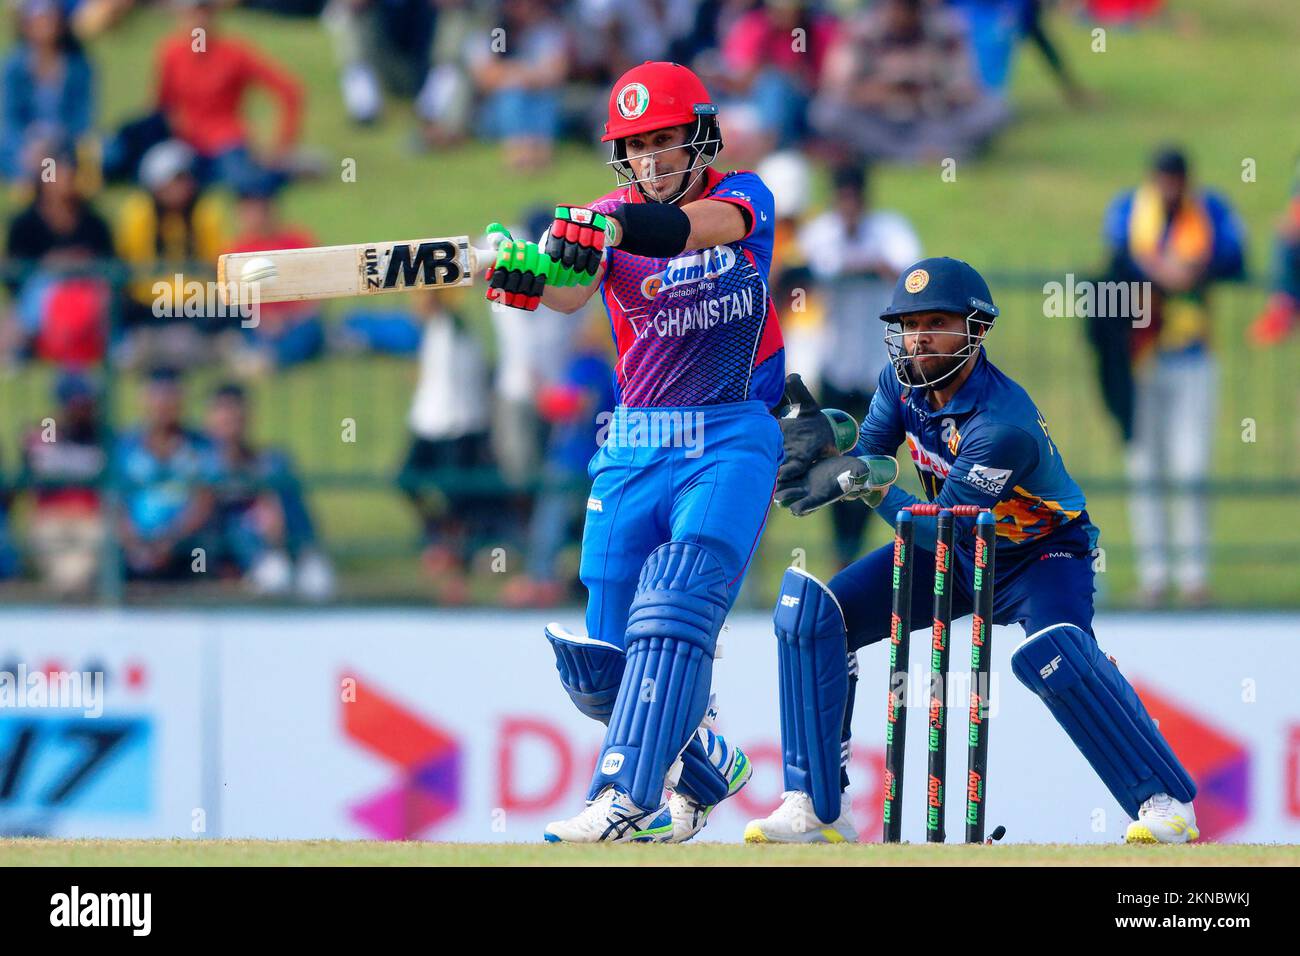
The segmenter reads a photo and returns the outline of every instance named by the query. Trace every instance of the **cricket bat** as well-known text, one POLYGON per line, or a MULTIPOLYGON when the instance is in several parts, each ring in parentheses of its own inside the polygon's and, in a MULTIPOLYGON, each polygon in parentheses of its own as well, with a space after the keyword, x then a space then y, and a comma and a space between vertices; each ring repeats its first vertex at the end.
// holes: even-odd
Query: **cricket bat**
POLYGON ((217 272, 220 294, 227 305, 255 300, 261 303, 334 298, 431 288, 436 289, 471 285, 496 259, 496 250, 475 248, 467 236, 451 237, 226 254, 218 257, 217 272))

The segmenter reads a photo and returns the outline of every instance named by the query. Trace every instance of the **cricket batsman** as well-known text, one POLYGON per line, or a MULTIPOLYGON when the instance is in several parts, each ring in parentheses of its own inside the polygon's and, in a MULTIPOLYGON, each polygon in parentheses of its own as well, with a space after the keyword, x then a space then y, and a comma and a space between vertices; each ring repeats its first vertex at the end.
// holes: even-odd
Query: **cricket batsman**
MULTIPOLYGON (((796 375, 787 389, 801 397, 797 416, 781 420, 786 451, 775 499, 802 516, 845 497, 859 496, 868 464, 856 456, 892 454, 905 442, 929 500, 941 506, 973 505, 992 510, 997 536, 993 621, 998 624, 1020 623, 1026 636, 1011 656, 1013 673, 1043 702, 1132 820, 1125 835, 1129 843, 1184 843, 1199 837, 1192 805, 1196 786, 1115 664, 1099 648, 1092 630, 1096 528, 1090 523, 1083 494, 1069 475, 1044 420, 1025 391, 990 362, 983 343, 998 314, 985 281, 969 264, 952 258, 928 258, 902 272, 883 319, 891 366, 884 369, 855 449, 839 456, 827 420, 796 375)), ((800 569, 787 569, 775 613, 781 693, 780 708, 785 773, 783 803, 768 818, 751 822, 744 833, 747 842, 843 842, 857 839, 842 802, 854 680, 849 673, 853 651, 889 636, 894 548, 889 544, 856 561, 825 584, 800 569)), ((975 518, 955 519, 953 616, 971 613, 975 518)), ((914 564, 911 630, 929 628, 935 557, 919 554, 914 564)), ((883 516, 892 523, 899 510, 919 500, 892 486, 878 503, 883 516)), ((916 549, 935 539, 935 517, 913 517, 916 549)))
POLYGON ((774 306, 767 290, 775 224, 772 195, 754 172, 719 173, 711 166, 723 144, 715 106, 695 73, 675 63, 647 62, 626 72, 613 87, 604 137, 620 187, 586 206, 559 206, 553 223, 538 243, 505 239, 489 276, 488 298, 506 305, 574 312, 598 290, 608 312, 616 350, 617 408, 588 470, 593 482, 587 506, 579 575, 589 592, 585 636, 548 625, 560 681, 580 711, 608 726, 584 811, 545 829, 547 842, 683 841, 700 831, 713 807, 747 783, 752 767, 746 755, 717 734, 709 692, 719 634, 764 526, 782 453, 781 429, 772 414, 784 392, 784 348, 774 306))

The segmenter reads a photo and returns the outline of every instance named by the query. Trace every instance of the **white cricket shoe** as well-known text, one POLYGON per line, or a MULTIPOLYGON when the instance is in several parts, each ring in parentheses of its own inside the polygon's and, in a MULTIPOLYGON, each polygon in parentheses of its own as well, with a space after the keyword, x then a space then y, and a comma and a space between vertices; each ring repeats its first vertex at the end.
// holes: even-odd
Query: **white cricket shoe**
POLYGON ((1175 800, 1164 792, 1153 796, 1140 806, 1138 820, 1129 824, 1125 836, 1125 842, 1131 844, 1188 843, 1198 840, 1199 834, 1192 804, 1175 800))
MULTIPOLYGON (((709 759, 728 782, 728 789, 723 799, 730 797, 744 787, 752 775, 752 763, 741 748, 729 744, 715 731, 717 712, 712 703, 697 734, 709 759)), ((673 825, 672 835, 668 842, 679 843, 688 841, 705 827, 710 812, 719 804, 703 804, 679 791, 670 791, 668 805, 673 825)))
POLYGON ((847 810, 843 808, 839 818, 831 823, 824 823, 815 814, 810 796, 801 791, 787 791, 782 794, 783 802, 773 813, 763 820, 750 821, 744 832, 744 840, 748 843, 829 843, 856 842, 858 834, 848 817, 847 810))
POLYGON ((672 833, 673 823, 666 804, 652 810, 643 810, 631 802, 627 793, 612 785, 603 789, 594 800, 589 801, 585 811, 567 820, 550 822, 545 829, 544 838, 549 843, 588 843, 665 842, 672 833))

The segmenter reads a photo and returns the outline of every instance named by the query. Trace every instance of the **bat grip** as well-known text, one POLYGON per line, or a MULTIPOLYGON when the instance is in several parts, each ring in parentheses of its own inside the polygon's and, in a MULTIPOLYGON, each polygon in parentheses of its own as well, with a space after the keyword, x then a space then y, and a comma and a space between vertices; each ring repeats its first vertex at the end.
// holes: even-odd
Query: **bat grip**
POLYGON ((496 261, 497 255, 497 248, 485 248, 470 246, 468 251, 470 271, 477 277, 496 261))

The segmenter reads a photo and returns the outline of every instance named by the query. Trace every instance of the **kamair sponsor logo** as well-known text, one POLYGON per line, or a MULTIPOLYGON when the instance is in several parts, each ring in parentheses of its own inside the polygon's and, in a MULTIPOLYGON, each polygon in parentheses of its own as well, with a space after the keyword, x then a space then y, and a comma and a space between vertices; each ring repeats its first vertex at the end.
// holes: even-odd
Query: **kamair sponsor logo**
POLYGON ((669 261, 662 272, 649 277, 642 283, 642 293, 647 298, 652 298, 660 292, 709 279, 714 279, 728 271, 737 263, 736 253, 728 246, 723 245, 678 257, 669 261))
POLYGON ((970 484, 989 494, 1000 495, 1006 484, 1013 470, 997 468, 976 464, 971 469, 965 480, 970 484))

